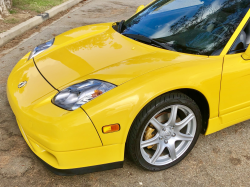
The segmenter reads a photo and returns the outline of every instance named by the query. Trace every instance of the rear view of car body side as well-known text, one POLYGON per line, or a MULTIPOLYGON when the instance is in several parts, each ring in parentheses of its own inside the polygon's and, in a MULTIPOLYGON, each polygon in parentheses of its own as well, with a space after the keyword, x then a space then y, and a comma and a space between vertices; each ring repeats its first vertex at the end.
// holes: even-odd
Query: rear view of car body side
POLYGON ((62 34, 35 49, 20 60, 13 70, 8 79, 7 94, 12 109, 17 119, 18 125, 26 142, 35 154, 45 162, 50 169, 59 174, 78 174, 122 167, 124 156, 125 146, 134 160, 139 160, 137 164, 149 170, 159 170, 168 168, 177 163, 187 155, 191 150, 198 138, 199 133, 210 134, 249 118, 249 96, 250 86, 248 86, 249 58, 246 49, 250 41, 250 29, 248 21, 250 16, 249 5, 248 1, 207 0, 203 1, 193 1, 180 4, 180 0, 171 1, 159 0, 153 2, 121 25, 121 31, 117 31, 118 23, 111 23, 99 24, 77 28, 62 34), (139 34, 150 39, 141 41, 132 37, 139 34), (172 152, 171 141, 175 141, 175 153, 172 152), (162 22, 164 16, 170 25, 162 22), (186 127, 180 128, 186 119, 186 127), (112 133, 112 124, 116 127, 112 133), (108 127, 108 132, 103 128, 108 127))

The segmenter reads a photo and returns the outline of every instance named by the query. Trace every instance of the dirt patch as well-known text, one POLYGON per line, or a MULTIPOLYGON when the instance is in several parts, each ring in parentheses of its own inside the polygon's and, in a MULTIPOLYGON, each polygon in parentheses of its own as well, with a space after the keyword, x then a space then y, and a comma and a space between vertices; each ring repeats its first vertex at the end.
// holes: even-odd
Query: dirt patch
MULTIPOLYGON (((47 20, 38 26, 37 26, 32 29, 31 29, 22 35, 19 36, 15 38, 11 41, 4 45, 5 46, 0 47, 0 52, 6 50, 7 50, 16 46, 22 41, 27 38, 31 36, 33 33, 40 32, 41 29, 46 26, 51 24, 53 22, 59 19, 63 16, 69 12, 73 9, 79 6, 82 6, 83 3, 87 1, 88 0, 83 0, 83 1, 67 10, 60 13, 55 16, 54 17, 47 20)), ((0 24, 1 26, 1 21, 0 24)))
POLYGON ((90 18, 107 17, 112 17, 116 15, 122 14, 128 11, 128 7, 116 8, 111 7, 113 6, 107 6, 107 8, 106 6, 104 11, 104 9, 100 7, 101 8, 89 9, 88 12, 89 13, 88 16, 90 18))
POLYGON ((32 11, 26 11, 18 10, 17 12, 19 13, 12 14, 9 16, 4 18, 4 20, 0 20, 0 33, 2 33, 21 23, 37 15, 37 13, 32 11))
POLYGON ((232 162, 230 163, 236 166, 241 165, 241 160, 238 158, 231 157, 230 159, 229 157, 229 161, 232 162))
MULTIPOLYGON (((1 129, 6 130, 4 131, 5 135, 6 133, 11 136, 21 136, 21 134, 16 121, 15 117, 14 116, 9 120, 5 120, 1 122, 0 123, 0 132, 1 134, 1 129)), ((0 139, 1 141, 1 136, 0 139)))
POLYGON ((8 156, 0 156, 0 168, 2 168, 9 163, 10 159, 10 157, 8 156))
POLYGON ((21 23, 26 21, 27 20, 52 8, 53 7, 68 1, 69 0, 13 0, 13 4, 12 9, 9 10, 10 15, 3 15, 4 20, 0 20, 0 33, 2 33, 21 23))
POLYGON ((6 131, 2 128, 0 128, 0 141, 2 141, 8 138, 9 138, 9 137, 6 131))
POLYGON ((8 138, 10 139, 7 139, 3 141, 1 141, 0 147, 0 151, 9 151, 13 149, 14 149, 17 144, 15 140, 12 138, 8 138))
POLYGON ((218 147, 214 147, 216 148, 213 148, 212 152, 213 150, 213 153, 217 154, 221 151, 220 150, 218 147))
POLYGON ((15 158, 10 158, 5 156, 1 159, 0 164, 1 168, 0 169, 0 174, 5 177, 15 177, 20 176, 30 169, 32 166, 32 159, 31 159, 27 157, 23 157, 19 156, 15 158))
POLYGON ((248 155, 243 156, 248 160, 250 161, 250 156, 248 155))

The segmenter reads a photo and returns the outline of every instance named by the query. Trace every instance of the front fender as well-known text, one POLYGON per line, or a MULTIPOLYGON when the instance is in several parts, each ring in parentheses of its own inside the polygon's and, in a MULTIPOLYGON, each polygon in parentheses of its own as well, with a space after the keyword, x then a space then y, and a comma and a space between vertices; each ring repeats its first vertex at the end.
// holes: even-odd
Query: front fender
POLYGON ((196 90, 202 93, 206 98, 209 104, 210 112, 210 118, 217 117, 218 115, 219 94, 223 59, 220 57, 211 57, 207 58, 201 59, 199 62, 195 61, 185 62, 164 67, 135 78, 123 84, 82 106, 82 107, 90 117, 95 125, 99 133, 104 145, 119 144, 125 143, 130 127, 137 115, 143 108, 147 104, 155 98, 170 91, 187 88, 196 90), (107 134, 102 134, 102 126, 119 123, 122 129, 118 132, 107 134))

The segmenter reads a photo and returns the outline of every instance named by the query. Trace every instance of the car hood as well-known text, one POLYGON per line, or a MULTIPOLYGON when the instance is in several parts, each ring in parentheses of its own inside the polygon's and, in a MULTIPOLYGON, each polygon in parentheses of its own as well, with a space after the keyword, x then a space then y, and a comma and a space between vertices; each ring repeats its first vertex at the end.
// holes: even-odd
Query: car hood
POLYGON ((34 60, 38 68, 42 74, 55 88, 60 89, 70 84, 76 83, 88 79, 98 79, 110 82, 114 84, 119 85, 134 78, 151 71, 176 63, 192 60, 198 60, 205 57, 202 56, 189 55, 158 48, 138 42, 126 37, 115 31, 112 27, 112 23, 108 23, 104 24, 98 24, 77 28, 57 36, 53 46, 44 52, 35 57, 34 60))

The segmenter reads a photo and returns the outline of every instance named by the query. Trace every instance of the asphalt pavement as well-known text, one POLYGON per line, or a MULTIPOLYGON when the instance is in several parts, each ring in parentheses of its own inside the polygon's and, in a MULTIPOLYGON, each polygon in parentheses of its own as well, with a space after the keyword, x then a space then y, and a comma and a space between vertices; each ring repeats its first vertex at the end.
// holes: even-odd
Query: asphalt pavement
POLYGON ((40 32, 35 33, 14 48, 0 52, 0 186, 183 186, 250 186, 250 121, 246 121, 208 136, 201 135, 193 151, 179 164, 167 170, 159 172, 151 172, 143 170, 139 168, 125 156, 124 168, 76 176, 72 176, 64 177, 55 175, 45 168, 29 148, 22 137, 13 114, 8 103, 6 93, 6 85, 8 76, 15 65, 23 56, 39 44, 52 38, 56 35, 77 27, 85 25, 107 22, 113 22, 128 18, 135 13, 138 6, 142 4, 147 5, 151 0, 93 0, 86 4, 79 6, 48 26, 44 27, 40 32))

